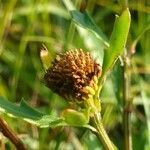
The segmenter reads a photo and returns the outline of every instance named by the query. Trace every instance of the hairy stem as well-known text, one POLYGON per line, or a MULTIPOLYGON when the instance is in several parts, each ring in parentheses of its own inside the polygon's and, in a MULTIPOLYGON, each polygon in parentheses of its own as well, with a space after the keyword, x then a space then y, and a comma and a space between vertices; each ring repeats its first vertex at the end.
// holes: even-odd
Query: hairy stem
POLYGON ((27 150, 23 143, 22 142, 17 136, 9 127, 5 121, 1 118, 0 119, 0 130, 3 134, 3 135, 9 139, 15 146, 17 150, 27 150))

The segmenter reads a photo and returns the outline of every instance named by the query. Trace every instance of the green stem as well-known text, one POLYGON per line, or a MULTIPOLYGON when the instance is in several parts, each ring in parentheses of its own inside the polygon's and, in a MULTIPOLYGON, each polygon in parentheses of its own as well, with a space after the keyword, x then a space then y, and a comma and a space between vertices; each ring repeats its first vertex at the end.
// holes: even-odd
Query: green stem
POLYGON ((131 121, 130 123, 131 119, 130 120, 131 116, 131 101, 129 97, 130 87, 130 74, 129 70, 130 64, 130 58, 129 56, 125 56, 124 60, 123 75, 123 106, 124 110, 123 115, 123 122, 124 138, 124 149, 127 150, 132 150, 132 146, 131 129, 131 121))
POLYGON ((98 132, 95 132, 96 135, 101 142, 104 147, 105 150, 117 150, 116 146, 112 143, 107 134, 104 128, 102 121, 100 112, 101 110, 100 106, 101 106, 99 98, 95 97, 95 99, 91 98, 92 99, 88 99, 84 102, 86 102, 85 104, 87 108, 91 108, 91 114, 92 118, 91 116, 90 121, 92 125, 97 131, 98 132))
POLYGON ((94 115, 91 119, 92 122, 94 127, 96 128, 98 133, 97 134, 98 139, 99 138, 103 145, 105 150, 113 150, 117 149, 111 141, 108 136, 106 132, 102 123, 102 122, 101 118, 99 114, 94 114, 94 115))
POLYGON ((120 2, 122 6, 123 10, 124 9, 128 7, 128 0, 120 0, 120 2))
POLYGON ((132 150, 131 134, 131 126, 130 123, 131 125, 130 120, 130 116, 131 118, 130 112, 124 111, 123 118, 124 132, 124 149, 127 150, 132 150))

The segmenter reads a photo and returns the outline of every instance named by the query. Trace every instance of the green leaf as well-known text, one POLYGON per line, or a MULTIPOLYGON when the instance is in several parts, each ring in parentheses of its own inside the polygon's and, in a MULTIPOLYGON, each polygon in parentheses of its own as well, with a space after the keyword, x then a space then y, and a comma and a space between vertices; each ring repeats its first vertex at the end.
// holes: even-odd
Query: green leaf
POLYGON ((67 125, 62 118, 56 117, 58 116, 48 115, 44 115, 44 114, 39 112, 28 105, 27 104, 22 98, 22 100, 19 106, 15 105, 11 102, 6 100, 2 97, 0 97, 0 112, 5 113, 8 115, 18 118, 20 118, 26 120, 26 121, 36 125, 40 127, 51 127, 62 126, 67 125))
POLYGON ((7 113, 12 114, 12 115, 17 117, 26 118, 34 120, 38 119, 43 116, 43 114, 39 112, 27 105, 27 103, 22 99, 20 104, 19 106, 15 105, 9 101, 6 100, 2 97, 0 97, 0 109, 7 113))
POLYGON ((115 23, 112 34, 110 40, 110 44, 109 48, 105 51, 104 57, 103 68, 103 76, 110 70, 114 63, 117 59, 123 52, 126 43, 129 30, 131 18, 130 17, 130 13, 128 9, 127 9, 125 10, 124 10, 120 17, 117 17, 115 23))
MULTIPOLYGON (((65 119, 61 118, 51 115, 43 115, 40 119, 35 121, 34 123, 38 126, 42 128, 51 127, 52 128, 60 126, 67 126, 68 124, 63 120, 65 119)), ((31 123, 32 123, 30 120, 28 121, 31 123)))
POLYGON ((72 18, 75 23, 83 28, 84 28, 90 31, 95 34, 98 39, 106 46, 104 47, 108 47, 109 46, 107 37, 106 37, 99 27, 94 23, 93 19, 89 16, 87 12, 84 12, 82 13, 76 10, 71 10, 70 13, 72 18))
POLYGON ((93 19, 89 16, 87 12, 85 12, 81 13, 80 11, 76 10, 76 8, 73 2, 68 0, 63 0, 63 2, 66 7, 70 13, 72 19, 77 26, 77 30, 79 34, 82 38, 84 42, 85 46, 90 52, 91 53, 93 58, 102 66, 104 53, 104 49, 108 48, 109 44, 108 45, 108 40, 104 33, 101 30, 95 23, 93 19))
POLYGON ((64 116, 66 116, 66 112, 65 114, 62 118, 52 115, 46 115, 38 111, 31 107, 22 99, 20 105, 16 105, 0 96, 0 111, 1 113, 5 113, 10 116, 13 117, 19 118, 24 120, 32 124, 34 124, 42 128, 50 127, 52 128, 60 126, 78 126, 87 128, 93 131, 93 132, 97 132, 96 129, 89 125, 87 125, 88 121, 84 115, 84 114, 81 113, 76 111, 72 111, 68 113, 68 110, 67 112, 67 116, 65 119, 67 120, 64 120, 64 116), (68 119, 69 117, 69 121, 68 119))

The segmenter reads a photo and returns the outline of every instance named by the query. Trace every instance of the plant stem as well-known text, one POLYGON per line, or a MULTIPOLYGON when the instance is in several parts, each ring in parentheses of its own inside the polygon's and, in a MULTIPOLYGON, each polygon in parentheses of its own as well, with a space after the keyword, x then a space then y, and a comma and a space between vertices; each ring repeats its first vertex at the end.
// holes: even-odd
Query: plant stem
POLYGON ((17 150, 27 150, 23 143, 22 142, 17 136, 9 127, 5 121, 1 118, 0 119, 0 131, 2 132, 4 136, 8 138, 16 147, 17 150))
POLYGON ((112 143, 107 134, 104 128, 102 121, 100 112, 101 110, 101 106, 100 102, 99 97, 96 97, 99 95, 96 95, 95 99, 87 99, 86 102, 86 106, 87 108, 91 108, 91 115, 92 115, 90 119, 90 121, 92 125, 92 126, 98 131, 93 133, 96 134, 96 135, 101 142, 105 150, 117 150, 117 147, 112 143))
POLYGON ((120 0, 120 2, 123 8, 124 9, 128 7, 128 0, 120 0))
POLYGON ((131 129, 131 121, 130 123, 131 119, 130 120, 131 116, 131 101, 129 97, 130 85, 130 69, 129 71, 130 63, 130 56, 128 56, 126 55, 124 59, 123 74, 123 110, 124 108, 123 117, 123 122, 124 138, 124 149, 127 150, 132 150, 132 146, 131 129))
POLYGON ((113 150, 117 149, 111 141, 108 136, 106 132, 102 123, 101 117, 100 114, 97 113, 95 114, 94 115, 91 119, 91 121, 94 127, 97 129, 98 133, 96 134, 98 138, 99 138, 103 145, 105 150, 113 150))

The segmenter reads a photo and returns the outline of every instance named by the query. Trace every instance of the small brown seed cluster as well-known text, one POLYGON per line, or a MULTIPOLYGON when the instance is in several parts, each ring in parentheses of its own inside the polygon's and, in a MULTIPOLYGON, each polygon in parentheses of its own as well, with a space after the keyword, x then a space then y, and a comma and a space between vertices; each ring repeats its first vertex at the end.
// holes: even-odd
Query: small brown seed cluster
POLYGON ((75 50, 71 50, 65 53, 66 54, 61 54, 57 55, 52 65, 47 71, 44 77, 45 80, 47 85, 50 89, 66 99, 71 100, 75 99, 76 100, 81 101, 86 98, 87 98, 90 93, 87 87, 89 87, 95 90, 95 87, 97 83, 95 83, 95 78, 97 78, 100 76, 101 72, 100 66, 92 59, 90 54, 89 52, 85 52, 81 49, 77 50, 76 48, 75 50))

